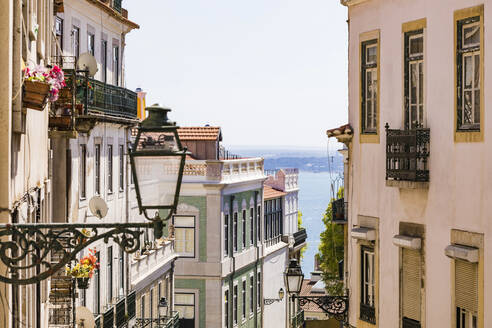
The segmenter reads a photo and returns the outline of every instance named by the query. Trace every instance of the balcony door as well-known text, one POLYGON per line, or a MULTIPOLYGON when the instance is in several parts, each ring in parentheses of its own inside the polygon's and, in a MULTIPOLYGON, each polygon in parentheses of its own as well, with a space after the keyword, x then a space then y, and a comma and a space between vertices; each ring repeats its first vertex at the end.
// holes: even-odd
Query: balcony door
POLYGON ((175 293, 175 308, 179 313, 179 328, 195 328, 195 294, 189 293, 175 293))
POLYGON ((424 127, 425 123, 424 114, 424 47, 423 30, 418 30, 405 33, 405 117, 405 129, 412 129, 424 127))

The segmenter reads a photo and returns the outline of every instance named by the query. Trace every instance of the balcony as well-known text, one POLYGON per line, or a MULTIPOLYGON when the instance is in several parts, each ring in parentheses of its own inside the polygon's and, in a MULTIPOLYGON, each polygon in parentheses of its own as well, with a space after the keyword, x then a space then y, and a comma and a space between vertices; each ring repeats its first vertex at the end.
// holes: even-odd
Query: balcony
POLYGON ((360 319, 367 322, 372 324, 376 324, 375 313, 375 308, 372 306, 361 303, 360 304, 360 319))
POLYGON ((402 324, 402 328, 421 328, 421 326, 420 322, 404 317, 403 316, 402 324))
POLYGON ((131 289, 137 289, 141 286, 148 285, 148 278, 160 276, 165 273, 168 268, 167 264, 177 258, 177 255, 174 251, 174 243, 172 240, 168 240, 161 243, 156 242, 153 249, 146 251, 147 255, 137 253, 132 261, 130 269, 132 279, 131 284, 131 289))
POLYGON ((307 238, 307 234, 305 229, 303 228, 293 234, 294 240, 294 248, 295 248, 305 243, 307 238))
POLYGON ((428 164, 430 137, 430 129, 426 128, 419 128, 411 130, 401 130, 389 129, 389 125, 386 123, 386 181, 388 186, 394 186, 414 188, 422 187, 426 187, 429 180, 429 173, 428 164))
POLYGON ((294 328, 303 327, 304 323, 304 310, 300 310, 291 320, 291 327, 294 328))
POLYGON ((112 8, 116 11, 120 13, 121 13, 122 9, 121 4, 122 4, 122 0, 113 0, 112 3, 112 8))
POLYGON ((246 159, 222 160, 187 160, 184 170, 183 182, 191 183, 195 182, 199 183, 220 184, 225 184, 240 182, 255 179, 261 179, 265 177, 263 169, 263 158, 244 158, 246 159))
POLYGON ((67 131, 82 128, 83 122, 88 119, 103 116, 107 119, 124 120, 135 120, 137 117, 137 94, 131 90, 107 84, 77 73, 72 69, 64 69, 65 79, 67 86, 60 91, 59 99, 54 103, 53 110, 50 116, 49 125, 52 130, 67 131))
POLYGON ((333 223, 340 224, 346 224, 347 222, 347 215, 348 203, 344 202, 344 198, 339 198, 341 199, 334 200, 332 203, 332 219, 333 223))
POLYGON ((171 317, 153 318, 138 318, 136 319, 134 327, 137 328, 180 328, 179 321, 179 312, 173 311, 171 317))

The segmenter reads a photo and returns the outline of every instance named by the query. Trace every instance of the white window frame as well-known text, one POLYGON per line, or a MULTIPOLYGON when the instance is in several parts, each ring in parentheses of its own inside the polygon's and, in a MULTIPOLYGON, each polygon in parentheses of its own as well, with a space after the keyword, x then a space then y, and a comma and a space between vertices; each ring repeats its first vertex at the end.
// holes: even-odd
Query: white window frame
MULTIPOLYGON (((188 258, 195 258, 196 256, 196 229, 197 223, 196 216, 192 215, 176 215, 174 216, 173 217, 173 223, 175 230, 175 248, 176 252, 181 256, 179 257, 188 258), (192 252, 179 252, 177 248, 177 244, 181 241, 178 240, 178 229, 193 229, 193 248, 192 252), (180 225, 176 223, 176 218, 193 218, 193 227, 189 226, 180 226, 180 225)), ((184 244, 184 249, 186 249, 186 244, 191 241, 184 240, 185 246, 184 244)))

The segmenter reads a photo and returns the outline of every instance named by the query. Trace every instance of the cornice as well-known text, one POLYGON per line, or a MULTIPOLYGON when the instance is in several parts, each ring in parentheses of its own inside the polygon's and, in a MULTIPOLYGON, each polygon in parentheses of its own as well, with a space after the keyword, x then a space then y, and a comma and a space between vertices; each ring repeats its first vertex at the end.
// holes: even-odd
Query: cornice
POLYGON ((356 5, 369 1, 370 0, 340 0, 340 3, 343 5, 348 7, 356 5))

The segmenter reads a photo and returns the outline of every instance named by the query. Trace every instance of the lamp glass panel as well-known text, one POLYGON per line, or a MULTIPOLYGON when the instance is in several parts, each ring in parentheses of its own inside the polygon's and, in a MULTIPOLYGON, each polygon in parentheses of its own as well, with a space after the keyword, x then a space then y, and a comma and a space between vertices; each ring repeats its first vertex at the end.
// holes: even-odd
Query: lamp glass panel
POLYGON ((134 159, 136 175, 142 203, 142 206, 169 206, 174 204, 174 199, 176 191, 181 160, 181 156, 172 156, 135 156, 134 159))
POLYGON ((287 276, 287 281, 288 285, 287 287, 291 293, 297 293, 300 291, 300 287, 301 281, 302 276, 296 275, 287 276))

